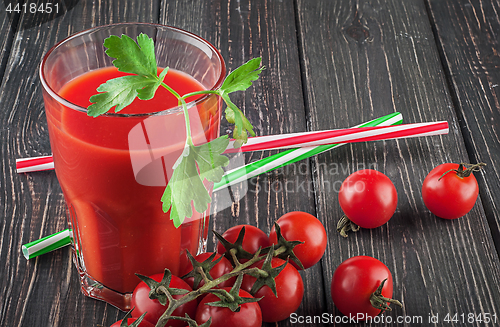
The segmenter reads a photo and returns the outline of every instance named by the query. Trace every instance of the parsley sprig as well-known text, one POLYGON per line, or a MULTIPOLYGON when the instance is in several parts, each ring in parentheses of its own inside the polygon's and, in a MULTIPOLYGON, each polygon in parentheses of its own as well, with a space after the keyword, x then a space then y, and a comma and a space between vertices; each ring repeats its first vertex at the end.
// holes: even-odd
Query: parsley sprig
POLYGON ((248 134, 255 136, 252 125, 237 106, 230 100, 229 93, 246 90, 251 86, 253 81, 257 80, 264 67, 260 67, 261 58, 254 58, 233 71, 228 75, 219 89, 198 91, 182 95, 178 94, 174 89, 163 82, 168 70, 166 66, 158 76, 153 38, 141 33, 137 38, 137 43, 131 38, 126 35, 118 36, 112 35, 105 40, 106 54, 114 59, 112 64, 121 72, 133 74, 108 80, 97 88, 98 94, 93 95, 90 99, 91 104, 87 112, 89 116, 97 117, 109 111, 114 107, 117 113, 134 101, 136 97, 142 100, 148 100, 153 98, 156 91, 161 85, 174 95, 183 109, 186 127, 186 142, 182 153, 173 166, 174 170, 161 199, 164 213, 170 211, 170 217, 176 227, 180 226, 185 219, 193 216, 192 207, 199 213, 206 211, 211 198, 207 189, 204 184, 205 180, 212 182, 220 182, 224 172, 222 168, 230 162, 223 154, 229 143, 227 134, 202 145, 194 146, 192 139, 186 99, 192 96, 206 94, 215 94, 221 97, 226 104, 225 115, 228 122, 235 124, 233 135, 235 148, 247 142, 248 134))

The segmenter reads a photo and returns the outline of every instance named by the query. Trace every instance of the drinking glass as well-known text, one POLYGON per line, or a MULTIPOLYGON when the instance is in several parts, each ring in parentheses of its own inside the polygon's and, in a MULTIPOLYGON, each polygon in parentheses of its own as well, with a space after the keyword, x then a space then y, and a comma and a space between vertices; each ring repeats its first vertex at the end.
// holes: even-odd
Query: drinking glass
MULTIPOLYGON (((83 293, 88 296, 103 300, 123 310, 130 309, 131 293, 140 280, 134 274, 149 275, 162 272, 167 268, 176 275, 186 262, 186 249, 195 254, 204 250, 207 234, 209 209, 201 214, 196 212, 176 229, 168 214, 162 211, 161 198, 172 172, 172 167, 184 148, 186 134, 183 110, 179 106, 170 104, 157 93, 155 102, 136 100, 142 112, 116 113, 111 111, 96 118, 88 116, 86 106, 67 99, 63 91, 71 84, 81 93, 97 94, 96 89, 86 90, 86 83, 74 82, 86 76, 97 80, 101 72, 113 66, 112 59, 105 54, 104 40, 111 35, 126 35, 135 40, 139 34, 143 33, 154 39, 158 68, 167 68, 176 76, 169 86, 175 90, 186 79, 194 80, 201 88, 209 90, 219 88, 225 76, 225 64, 219 52, 208 42, 200 37, 177 28, 162 25, 139 23, 125 23, 96 27, 73 35, 55 45, 45 56, 40 67, 40 73, 47 121, 56 174, 65 198, 68 222, 73 232, 72 246, 75 264, 79 274, 83 293)), ((221 101, 216 95, 204 95, 188 103, 191 132, 195 144, 207 142, 219 136, 221 101)))

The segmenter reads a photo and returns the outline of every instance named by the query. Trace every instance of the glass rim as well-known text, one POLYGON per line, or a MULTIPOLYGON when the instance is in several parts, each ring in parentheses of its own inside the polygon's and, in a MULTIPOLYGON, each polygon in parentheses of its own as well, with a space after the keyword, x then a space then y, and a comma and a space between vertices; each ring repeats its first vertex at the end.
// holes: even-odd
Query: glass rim
MULTIPOLYGON (((61 96, 49 86, 44 73, 44 68, 49 57, 55 50, 72 39, 86 35, 94 31, 114 27, 139 25, 156 27, 169 29, 186 35, 201 42, 210 48, 219 60, 221 67, 221 72, 219 77, 215 84, 208 90, 212 91, 220 88, 225 79, 226 71, 225 61, 217 48, 203 38, 193 33, 176 27, 154 23, 132 22, 117 23, 98 26, 83 30, 79 32, 70 35, 57 43, 49 49, 42 59, 39 69, 39 75, 43 89, 53 97, 59 103, 69 108, 79 111, 87 113, 87 108, 74 104, 61 96)), ((110 112, 103 113, 99 116, 116 117, 135 117, 159 115, 164 115, 174 113, 182 110, 182 106, 179 105, 168 109, 147 113, 130 114, 110 112)), ((195 100, 186 103, 188 108, 194 107, 208 99, 212 94, 206 94, 195 100)))

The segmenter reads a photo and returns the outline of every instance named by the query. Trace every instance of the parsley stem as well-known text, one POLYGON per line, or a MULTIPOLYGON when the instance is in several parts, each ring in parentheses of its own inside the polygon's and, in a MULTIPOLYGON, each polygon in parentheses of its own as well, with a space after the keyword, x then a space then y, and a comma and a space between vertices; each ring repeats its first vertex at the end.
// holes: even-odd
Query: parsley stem
POLYGON ((186 127, 186 145, 191 146, 193 146, 194 145, 192 139, 190 125, 189 113, 188 110, 187 105, 184 99, 181 97, 180 99, 179 97, 179 102, 181 102, 184 114, 186 127))
MULTIPOLYGON (((189 145, 194 145, 192 141, 189 122, 189 118, 188 114, 187 107, 185 100, 189 97, 198 95, 209 94, 220 94, 220 90, 203 90, 201 91, 197 91, 189 93, 186 94, 181 97, 178 96, 178 94, 176 95, 178 99, 182 104, 186 121, 186 127, 187 135, 186 144, 189 145)), ((175 91, 171 89, 171 91, 175 92, 175 91)), ((174 95, 177 93, 173 93, 174 95)))
POLYGON ((219 95, 220 93, 220 91, 218 90, 204 90, 200 91, 197 91, 189 93, 186 94, 181 97, 185 99, 192 96, 207 94, 215 94, 219 95))
POLYGON ((169 86, 163 82, 161 82, 161 85, 176 97, 183 109, 185 121, 186 129, 186 146, 190 146, 194 145, 192 139, 191 133, 190 124, 189 114, 186 102, 184 97, 182 97, 173 89, 169 86))
POLYGON ((220 94, 220 90, 205 90, 188 93, 182 96, 178 93, 172 88, 163 82, 161 82, 161 85, 177 98, 179 102, 183 109, 185 119, 186 129, 186 145, 190 146, 194 145, 192 139, 191 135, 189 115, 187 105, 185 100, 189 97, 198 95, 207 94, 220 94))
POLYGON ((174 89, 173 89, 169 86, 163 82, 161 82, 161 85, 174 95, 179 101, 181 97, 174 89))

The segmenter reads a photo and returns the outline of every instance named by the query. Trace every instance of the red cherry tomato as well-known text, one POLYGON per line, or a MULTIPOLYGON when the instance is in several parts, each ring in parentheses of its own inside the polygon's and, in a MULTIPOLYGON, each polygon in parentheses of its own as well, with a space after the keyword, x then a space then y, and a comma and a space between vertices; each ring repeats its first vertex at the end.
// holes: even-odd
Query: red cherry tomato
MULTIPOLYGON (((225 257, 221 257, 223 258, 210 270, 210 275, 214 280, 232 271, 233 267, 231 263, 225 257)), ((197 262, 202 262, 209 258, 213 254, 211 251, 206 253, 202 253, 194 257, 197 262)), ((183 276, 189 273, 193 268, 193 267, 190 261, 182 271, 180 275, 183 276)), ((234 285, 235 277, 220 284, 219 283, 219 287, 228 287, 234 285)), ((189 286, 193 287, 194 277, 188 277, 183 280, 189 284, 189 286)), ((215 261, 223 255, 217 253, 212 261, 215 261)), ((205 283, 202 279, 198 287, 198 288, 204 285, 205 283)))
MULTIPOLYGON (((222 235, 226 240, 232 243, 236 241, 239 234, 242 228, 245 227, 245 233, 242 246, 244 250, 252 254, 256 252, 260 247, 264 248, 270 246, 269 238, 263 231, 256 227, 251 225, 237 225, 226 230, 222 235)), ((225 249, 223 245, 219 242, 217 246, 217 252, 221 254, 225 254, 225 249)))
MULTIPOLYGON (((134 309, 132 312, 132 317, 136 318, 141 316, 143 313, 147 312, 144 319, 155 325, 160 317, 165 311, 167 307, 162 305, 157 299, 152 300, 149 297, 150 288, 142 280, 135 289, 132 296, 131 305, 134 309)), ((193 300, 177 308, 173 313, 174 316, 180 316, 184 317, 186 313, 192 318, 193 318, 196 311, 197 301, 193 300)), ((172 275, 171 281, 168 287, 175 288, 184 289, 191 291, 191 287, 179 277, 172 275)), ((168 325, 174 327, 182 327, 186 325, 186 323, 180 320, 168 319, 168 325)), ((159 282, 163 279, 163 274, 156 274, 149 277, 159 282)), ((174 299, 178 299, 184 295, 173 295, 174 299)))
MULTIPOLYGON (((305 269, 309 268, 318 262, 322 257, 325 251, 327 242, 327 237, 325 229, 322 223, 317 218, 310 214, 305 212, 296 211, 294 212, 289 212, 278 219, 277 222, 280 227, 282 236, 289 241, 301 241, 305 243, 297 245, 294 249, 294 253, 301 262, 305 269)), ((271 230, 269 238, 272 244, 277 244, 277 236, 274 225, 271 230)), ((300 269, 293 261, 289 261, 298 269, 300 269)))
MULTIPOLYGON (((289 263, 285 267, 275 278, 277 298, 268 286, 263 286, 255 293, 254 297, 259 298, 264 297, 258 302, 262 312, 262 320, 265 322, 277 322, 289 318, 290 315, 297 310, 301 303, 304 292, 304 288, 302 279, 296 268, 289 263)), ((256 278, 249 275, 245 275, 242 283, 241 288, 249 292, 251 290, 256 278)), ((273 258, 271 262, 272 268, 277 267, 287 262, 278 258, 273 258)), ((260 268, 262 267, 264 260, 263 260, 251 266, 260 268)))
POLYGON ((382 289, 382 295, 387 298, 391 298, 393 294, 393 283, 392 276, 389 270, 383 263, 376 259, 368 256, 357 256, 346 260, 337 267, 332 278, 331 291, 332 299, 335 305, 341 313, 347 316, 353 316, 360 320, 365 320, 369 317, 375 317, 382 311, 373 307, 370 302, 370 295, 375 292, 384 279, 387 279, 382 289))
MULTIPOLYGON (((213 294, 207 294, 198 306, 196 313, 196 322, 199 324, 205 323, 210 317, 212 318, 211 327, 225 327, 229 326, 248 327, 261 327, 262 323, 262 317, 261 310, 257 302, 246 303, 241 305, 239 311, 234 312, 227 308, 211 306, 205 303, 216 302, 220 300, 218 297, 213 294)), ((239 296, 243 297, 252 298, 250 294, 243 290, 239 290, 239 296)), ((231 288, 223 288, 229 292, 231 288)))
MULTIPOLYGON (((154 325, 145 320, 142 320, 138 327, 154 327, 154 325)), ((138 319, 136 318, 128 318, 127 320, 127 324, 130 325, 136 321, 138 319)), ((122 323, 122 320, 121 320, 112 324, 110 327, 120 327, 122 323)))
POLYGON ((478 195, 479 189, 477 181, 473 174, 467 177, 461 177, 455 172, 450 170, 458 169, 459 164, 449 163, 445 163, 436 167, 428 174, 423 183, 422 190, 422 194, 423 200, 427 208, 434 214, 439 217, 446 219, 455 219, 466 215, 474 206, 478 195))
POLYGON ((345 215, 355 224, 363 228, 375 228, 384 224, 391 218, 395 211, 397 206, 397 194, 395 186, 387 176, 377 171, 369 169, 356 171, 345 179, 341 186, 338 197, 340 205, 345 215))

